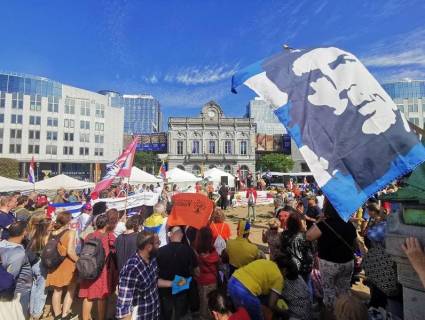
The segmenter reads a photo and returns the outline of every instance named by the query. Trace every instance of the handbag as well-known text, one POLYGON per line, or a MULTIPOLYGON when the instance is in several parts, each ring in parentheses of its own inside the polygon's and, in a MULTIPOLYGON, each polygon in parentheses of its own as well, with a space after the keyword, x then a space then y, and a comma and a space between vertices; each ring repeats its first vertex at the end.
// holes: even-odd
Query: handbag
POLYGON ((365 256, 363 260, 363 266, 367 280, 388 296, 396 296, 399 292, 399 288, 397 280, 397 271, 395 262, 393 262, 390 255, 386 253, 383 245, 379 243, 374 243, 365 256))

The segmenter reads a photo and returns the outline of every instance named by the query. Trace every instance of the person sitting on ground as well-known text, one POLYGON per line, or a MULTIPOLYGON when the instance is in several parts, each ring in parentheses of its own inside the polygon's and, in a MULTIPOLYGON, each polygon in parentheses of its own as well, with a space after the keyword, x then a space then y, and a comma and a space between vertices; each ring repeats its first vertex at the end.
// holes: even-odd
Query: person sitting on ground
POLYGON ((254 244, 249 241, 250 225, 248 221, 244 220, 240 220, 238 224, 237 231, 237 239, 228 239, 226 247, 222 254, 225 261, 228 257, 230 268, 230 273, 233 273, 234 270, 246 265, 255 260, 261 258, 265 258, 264 253, 254 244))
POLYGON ((271 218, 268 222, 269 229, 267 230, 263 230, 262 235, 262 242, 268 244, 270 253, 270 260, 274 260, 277 255, 279 254, 280 250, 280 238, 279 227, 280 223, 278 219, 276 218, 271 218))
POLYGON ((277 315, 285 315, 284 311, 278 305, 278 299, 282 292, 284 285, 284 265, 281 257, 277 257, 276 262, 264 259, 260 259, 252 262, 240 268, 234 272, 228 283, 228 292, 233 302, 236 307, 245 307, 252 320, 260 320, 264 319, 262 309, 262 304, 259 297, 268 298, 268 307, 277 315))
POLYGON ((18 221, 11 224, 8 228, 8 240, 2 240, 0 243, 0 259, 3 266, 9 273, 13 275, 16 281, 15 295, 20 295, 20 301, 25 318, 28 318, 29 314, 29 308, 30 298, 33 276, 31 266, 28 257, 22 244, 24 238, 26 234, 27 223, 23 221, 18 221))
POLYGON ((245 308, 239 307, 235 312, 233 304, 230 297, 226 295, 226 292, 219 290, 214 290, 208 294, 208 308, 210 311, 214 320, 249 320, 251 319, 245 308))
POLYGON ((424 288, 425 288, 425 253, 421 246, 419 239, 410 237, 406 239, 406 240, 402 247, 412 266, 417 273, 421 281, 424 288))

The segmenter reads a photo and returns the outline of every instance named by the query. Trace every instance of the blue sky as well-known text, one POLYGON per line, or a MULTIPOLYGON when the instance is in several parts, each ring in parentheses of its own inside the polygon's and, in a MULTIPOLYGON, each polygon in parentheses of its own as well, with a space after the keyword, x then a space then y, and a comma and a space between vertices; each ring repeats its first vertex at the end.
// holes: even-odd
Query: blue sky
POLYGON ((124 93, 151 93, 159 99, 165 115, 186 116, 198 114, 202 105, 212 99, 219 102, 227 115, 243 115, 248 101, 255 95, 246 88, 236 95, 230 93, 230 78, 236 70, 281 50, 281 46, 286 43, 295 48, 304 48, 323 45, 334 45, 352 52, 360 58, 381 82, 406 78, 425 79, 425 0, 335 0, 331 1, 299 0, 270 1, 266 0, 200 1, 191 0, 161 1, 98 0, 48 1, 14 1, 0 0, 0 70, 27 73, 43 76, 68 84, 91 90, 111 89, 124 93))

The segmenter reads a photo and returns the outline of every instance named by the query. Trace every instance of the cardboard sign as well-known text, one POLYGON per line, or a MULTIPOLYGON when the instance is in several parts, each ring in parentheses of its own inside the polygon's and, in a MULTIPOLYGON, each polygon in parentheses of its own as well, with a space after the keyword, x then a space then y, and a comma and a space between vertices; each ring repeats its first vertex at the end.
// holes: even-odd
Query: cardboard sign
POLYGON ((206 196, 202 194, 196 193, 181 193, 173 196, 172 201, 173 205, 171 213, 168 218, 168 222, 167 222, 169 226, 184 225, 191 226, 197 229, 199 229, 207 225, 208 222, 213 210, 213 202, 206 196))

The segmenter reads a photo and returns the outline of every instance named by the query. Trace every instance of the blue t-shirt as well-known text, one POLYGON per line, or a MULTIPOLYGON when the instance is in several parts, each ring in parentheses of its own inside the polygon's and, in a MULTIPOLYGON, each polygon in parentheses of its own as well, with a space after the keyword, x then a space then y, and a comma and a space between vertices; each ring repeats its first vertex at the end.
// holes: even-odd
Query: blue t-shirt
POLYGON ((9 226, 16 221, 15 217, 14 216, 11 212, 7 213, 0 211, 0 235, 1 233, 0 239, 7 239, 9 234, 7 227, 9 226))

